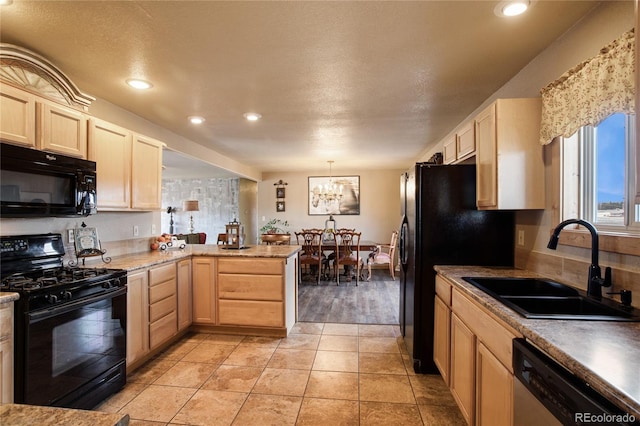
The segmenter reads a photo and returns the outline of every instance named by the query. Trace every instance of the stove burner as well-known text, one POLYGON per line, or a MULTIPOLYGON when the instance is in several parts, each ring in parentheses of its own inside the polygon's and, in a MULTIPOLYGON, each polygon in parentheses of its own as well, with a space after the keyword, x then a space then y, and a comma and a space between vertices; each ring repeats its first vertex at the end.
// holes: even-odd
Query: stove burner
POLYGON ((0 289, 7 290, 32 290, 42 288, 46 288, 62 284, 73 284, 78 283, 84 280, 110 274, 112 271, 104 267, 86 268, 55 267, 41 270, 29 271, 21 273, 16 273, 2 280, 0 284, 0 289))

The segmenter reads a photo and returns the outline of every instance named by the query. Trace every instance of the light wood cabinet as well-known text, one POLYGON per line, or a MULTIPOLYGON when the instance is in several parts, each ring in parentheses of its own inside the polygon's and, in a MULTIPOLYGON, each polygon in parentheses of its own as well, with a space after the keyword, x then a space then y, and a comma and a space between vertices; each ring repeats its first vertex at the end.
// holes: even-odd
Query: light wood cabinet
POLYGON ((451 164, 465 160, 470 157, 472 157, 475 152, 475 130, 473 122, 468 122, 444 143, 444 164, 451 164))
POLYGON ((99 210, 153 210, 161 208, 161 180, 163 143, 159 141, 139 135, 119 126, 97 119, 90 119, 89 124, 89 159, 97 163, 98 206, 99 210))
POLYGON ((13 303, 0 304, 0 403, 13 403, 13 373, 14 369, 13 360, 13 303))
POLYGON ((436 276, 436 293, 434 315, 434 361, 440 372, 443 379, 448 386, 450 384, 451 332, 451 285, 439 276, 436 276))
POLYGON ((192 288, 191 271, 192 265, 190 259, 185 259, 177 262, 177 281, 178 291, 177 295, 178 299, 178 309, 177 313, 178 325, 178 331, 184 330, 192 324, 192 288))
POLYGON ((138 272, 129 273, 127 279, 127 349, 126 351, 127 367, 133 366, 138 361, 144 358, 149 352, 149 313, 148 290, 148 281, 147 270, 138 272))
POLYGON ((97 176, 98 208, 102 210, 116 209, 120 210, 127 209, 131 206, 131 168, 132 134, 126 129, 101 120, 91 119, 89 123, 89 159, 96 162, 97 176))
POLYGON ((37 103, 37 116, 38 120, 37 129, 37 144, 38 148, 44 151, 53 152, 65 155, 82 158, 87 158, 87 115, 82 112, 66 107, 58 105, 48 101, 42 100, 37 103))
POLYGON ((481 425, 513 425, 513 375, 483 343, 478 343, 476 363, 476 380, 477 384, 476 393, 476 424, 481 425))
POLYGON ((132 208, 146 210, 157 209, 161 208, 161 191, 162 155, 163 143, 141 135, 134 135, 133 141, 131 182, 132 208))
POLYGON ((153 350, 161 345, 177 334, 178 330, 177 325, 177 284, 176 263, 172 262, 155 267, 149 269, 149 345, 151 350, 153 350))
POLYGON ((453 314, 451 322, 451 375, 450 388, 453 396, 456 401, 467 424, 474 424, 475 420, 475 365, 476 337, 473 333, 457 315, 453 314))
POLYGON ((36 133, 35 129, 36 109, 36 96, 30 93, 3 83, 0 93, 0 139, 15 144, 30 147, 36 147, 36 133))
POLYGON ((479 209, 545 209, 545 198, 543 148, 538 142, 541 113, 541 102, 539 98, 524 98, 522 99, 498 99, 478 114, 475 120, 475 136, 477 187, 477 205, 479 209))
POLYGON ((193 257, 192 262, 193 305, 193 313, 192 320, 194 324, 216 325, 216 319, 216 258, 200 257, 193 257))
MULTIPOLYGON (((469 425, 513 425, 513 386, 512 345, 513 339, 522 335, 497 319, 476 302, 467 297, 447 280, 439 275, 436 278, 436 287, 435 342, 444 342, 446 333, 446 318, 450 315, 450 332, 449 387, 465 419, 469 425)), ((436 364, 446 378, 446 351, 436 345, 434 353, 436 364)))

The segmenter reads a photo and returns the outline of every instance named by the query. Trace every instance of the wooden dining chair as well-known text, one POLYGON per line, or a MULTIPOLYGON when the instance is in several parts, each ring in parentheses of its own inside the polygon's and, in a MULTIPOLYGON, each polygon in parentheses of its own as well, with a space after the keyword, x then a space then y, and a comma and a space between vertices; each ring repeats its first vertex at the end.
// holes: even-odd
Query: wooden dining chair
POLYGON ((313 273, 317 267, 317 275, 316 284, 319 284, 321 277, 323 265, 326 259, 322 250, 322 231, 318 230, 304 230, 301 232, 295 232, 297 244, 303 247, 299 254, 299 260, 300 266, 305 265, 309 265, 310 273, 313 273))
POLYGON ((356 232, 352 230, 338 230, 336 233, 336 247, 334 265, 336 281, 337 285, 339 285, 340 275, 340 266, 346 266, 347 282, 351 280, 351 273, 348 267, 355 268, 356 287, 358 285, 361 275, 364 263, 360 255, 360 242, 361 232, 356 232))
POLYGON ((371 279, 372 272, 371 271, 373 264, 383 265, 388 263, 390 275, 394 281, 395 279, 395 267, 394 263, 396 246, 398 234, 397 230, 392 232, 391 240, 389 245, 377 245, 375 249, 369 255, 367 259, 368 276, 367 281, 371 279))

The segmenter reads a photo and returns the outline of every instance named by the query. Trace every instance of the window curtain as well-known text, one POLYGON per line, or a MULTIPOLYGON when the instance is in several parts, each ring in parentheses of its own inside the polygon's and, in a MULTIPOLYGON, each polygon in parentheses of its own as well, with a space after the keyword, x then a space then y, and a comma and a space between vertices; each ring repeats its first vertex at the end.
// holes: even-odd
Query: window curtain
POLYGON ((611 114, 620 112, 633 114, 635 105, 635 43, 634 30, 632 29, 601 50, 599 55, 578 65, 565 73, 557 80, 548 85, 541 90, 542 104, 542 115, 540 137, 540 143, 545 146, 558 136, 569 137, 584 125, 595 125, 611 114))

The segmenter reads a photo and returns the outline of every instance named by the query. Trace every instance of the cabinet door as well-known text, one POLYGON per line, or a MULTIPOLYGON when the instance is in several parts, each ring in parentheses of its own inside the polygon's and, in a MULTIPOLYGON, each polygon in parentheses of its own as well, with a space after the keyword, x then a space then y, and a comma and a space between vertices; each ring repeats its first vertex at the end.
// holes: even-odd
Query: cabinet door
POLYGON ((456 400, 463 416, 468 424, 474 424, 475 402, 475 367, 476 337, 468 327, 453 313, 451 323, 451 358, 450 387, 452 394, 456 400))
POLYGON ((442 377, 447 385, 449 385, 450 375, 449 376, 450 362, 450 347, 451 341, 450 337, 451 323, 451 312, 448 306, 437 296, 435 300, 434 327, 434 361, 440 372, 442 377))
POLYGON ((478 343, 477 360, 477 372, 476 381, 477 385, 476 396, 476 424, 489 426, 496 425, 513 425, 513 377, 510 373, 490 351, 481 342, 478 343))
POLYGON ((9 403, 13 402, 13 373, 14 369, 13 360, 13 303, 7 303, 5 304, 0 304, 0 404, 9 403))
POLYGON ((85 114, 79 111, 46 102, 37 102, 38 129, 37 133, 38 141, 38 146, 41 150, 48 151, 81 158, 87 158, 87 118, 85 114))
POLYGON ((140 272, 129 274, 127 280, 127 366, 129 366, 149 352, 149 323, 148 284, 147 271, 145 270, 140 272))
POLYGON ((99 120, 91 119, 89 125, 89 159, 96 162, 97 174, 97 201, 99 209, 130 209, 131 155, 131 145, 132 137, 131 132, 118 126, 99 120))
POLYGON ((132 179, 131 183, 132 199, 132 208, 137 209, 157 209, 161 208, 161 182, 162 160, 162 143, 140 135, 135 135, 133 142, 132 169, 132 179))
POLYGON ((194 257, 192 261, 193 303, 193 322, 199 324, 216 324, 216 258, 194 257))
POLYGON ((495 207, 497 204, 497 149, 495 104, 492 104, 478 115, 475 120, 476 154, 477 194, 477 203, 478 207, 495 207))
POLYGON ((192 291, 191 268, 191 260, 188 259, 177 262, 178 294, 178 330, 181 331, 188 327, 192 321, 192 291))
POLYGON ((443 160, 444 164, 449 164, 454 163, 457 158, 457 138, 455 134, 444 143, 443 150, 443 160))
POLYGON ((25 146, 32 147, 36 146, 35 126, 36 110, 36 105, 35 96, 28 92, 3 84, 0 93, 0 139, 9 142, 25 146))
POLYGON ((474 131, 474 123, 472 122, 467 124, 457 133, 456 140, 456 153, 458 159, 461 159, 465 157, 469 156, 474 153, 476 149, 474 131))

